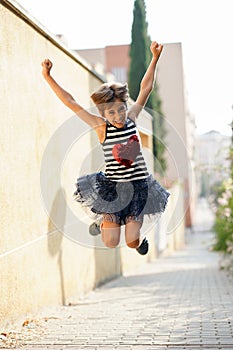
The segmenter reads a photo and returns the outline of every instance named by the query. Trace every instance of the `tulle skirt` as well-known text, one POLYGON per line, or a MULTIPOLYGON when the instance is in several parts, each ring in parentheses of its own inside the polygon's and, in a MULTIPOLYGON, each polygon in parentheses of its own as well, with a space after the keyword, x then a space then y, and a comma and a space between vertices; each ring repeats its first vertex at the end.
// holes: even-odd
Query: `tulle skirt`
POLYGON ((159 217, 164 212, 170 194, 153 178, 151 174, 145 179, 139 180, 135 180, 128 182, 118 182, 108 179, 103 172, 99 172, 83 176, 77 179, 76 186, 76 190, 74 193, 74 199, 81 204, 92 220, 101 220, 103 214, 110 214, 115 217, 120 225, 126 224, 128 219, 142 222, 145 216, 153 220, 154 217, 159 217))

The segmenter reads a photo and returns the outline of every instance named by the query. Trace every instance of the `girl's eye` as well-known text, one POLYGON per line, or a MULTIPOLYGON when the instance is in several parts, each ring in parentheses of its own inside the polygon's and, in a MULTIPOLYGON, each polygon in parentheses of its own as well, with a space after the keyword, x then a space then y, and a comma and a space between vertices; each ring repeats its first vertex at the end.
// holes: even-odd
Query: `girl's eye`
POLYGON ((120 108, 118 112, 120 113, 124 113, 125 112, 125 108, 121 108, 121 110, 120 108))

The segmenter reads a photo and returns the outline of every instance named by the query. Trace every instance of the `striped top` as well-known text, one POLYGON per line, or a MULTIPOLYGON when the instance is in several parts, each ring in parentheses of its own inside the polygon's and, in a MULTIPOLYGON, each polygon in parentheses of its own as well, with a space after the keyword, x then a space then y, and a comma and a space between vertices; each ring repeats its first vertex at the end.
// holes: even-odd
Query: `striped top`
POLYGON ((126 182, 134 180, 139 180, 147 178, 149 174, 147 169, 146 164, 141 151, 141 146, 140 137, 137 128, 135 124, 131 119, 127 118, 126 125, 122 128, 118 128, 108 123, 106 125, 106 136, 105 140, 102 144, 105 160, 106 167, 105 168, 105 176, 110 179, 114 181, 122 182, 126 182))

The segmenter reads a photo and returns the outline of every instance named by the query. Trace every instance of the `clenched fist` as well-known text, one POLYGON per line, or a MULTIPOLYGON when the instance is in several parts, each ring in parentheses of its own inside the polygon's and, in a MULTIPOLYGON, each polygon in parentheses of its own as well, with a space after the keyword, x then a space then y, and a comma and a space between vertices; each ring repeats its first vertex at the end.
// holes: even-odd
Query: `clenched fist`
POLYGON ((161 44, 159 44, 155 41, 153 41, 150 46, 150 49, 153 55, 153 57, 158 59, 159 58, 161 53, 163 49, 163 45, 161 44))
POLYGON ((50 74, 50 71, 53 65, 51 61, 49 59, 45 59, 41 64, 43 68, 42 71, 43 76, 46 76, 50 74))

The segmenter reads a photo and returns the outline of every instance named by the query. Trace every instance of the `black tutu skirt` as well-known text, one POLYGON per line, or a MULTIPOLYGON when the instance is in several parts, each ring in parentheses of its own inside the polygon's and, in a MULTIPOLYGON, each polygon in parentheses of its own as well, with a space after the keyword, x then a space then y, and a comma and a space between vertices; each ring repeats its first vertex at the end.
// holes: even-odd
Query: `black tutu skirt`
POLYGON ((127 182, 118 182, 108 179, 103 172, 99 172, 83 176, 77 179, 76 185, 77 189, 74 193, 74 199, 82 205, 82 206, 87 212, 90 218, 97 221, 102 219, 103 214, 112 214, 117 218, 117 222, 121 225, 124 225, 129 217, 136 221, 143 221, 145 215, 153 219, 154 216, 159 216, 164 212, 170 194, 150 175, 146 179, 127 182))

